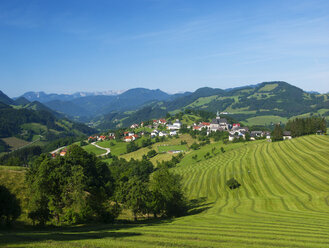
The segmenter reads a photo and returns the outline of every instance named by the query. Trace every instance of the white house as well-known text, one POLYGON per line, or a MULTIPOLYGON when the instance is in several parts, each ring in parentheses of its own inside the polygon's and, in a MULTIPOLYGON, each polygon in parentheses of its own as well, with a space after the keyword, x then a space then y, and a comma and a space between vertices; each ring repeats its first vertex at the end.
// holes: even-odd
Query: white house
POLYGON ((177 118, 175 123, 173 123, 173 126, 177 127, 177 129, 180 129, 182 124, 177 118))
POLYGON ((159 133, 159 137, 167 136, 168 134, 165 132, 160 131, 159 133))
POLYGON ((284 140, 288 139, 292 139, 291 132, 289 131, 283 131, 283 138, 284 140))
POLYGON ((169 135, 170 134, 172 136, 173 136, 177 135, 177 131, 175 129, 174 131, 170 131, 169 135))
POLYGON ((138 128, 138 124, 133 124, 129 127, 133 129, 135 128, 138 128))
POLYGON ((172 125, 170 124, 167 125, 167 129, 172 130, 179 130, 181 127, 182 123, 177 119, 176 120, 172 125))

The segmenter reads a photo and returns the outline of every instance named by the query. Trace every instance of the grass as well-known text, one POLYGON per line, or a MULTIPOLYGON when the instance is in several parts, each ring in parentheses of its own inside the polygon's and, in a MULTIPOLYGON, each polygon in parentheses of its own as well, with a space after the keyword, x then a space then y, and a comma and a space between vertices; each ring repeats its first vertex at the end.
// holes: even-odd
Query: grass
POLYGON ((114 140, 110 141, 107 141, 97 142, 98 145, 105 148, 110 148, 111 150, 111 154, 117 156, 119 156, 125 153, 126 153, 127 149, 127 144, 129 143, 123 142, 118 142, 114 140), (113 144, 115 145, 110 145, 113 144))
POLYGON ((278 116, 269 115, 267 116, 259 116, 246 119, 246 122, 244 122, 248 125, 268 125, 272 123, 279 123, 281 121, 282 123, 286 123, 288 120, 287 118, 278 116))
POLYGON ((90 153, 94 153, 96 155, 100 155, 106 153, 106 150, 95 147, 94 145, 89 144, 87 145, 82 147, 84 150, 90 153))
MULTIPOLYGON (((200 205, 198 210, 187 216, 165 221, 141 222, 134 224, 125 224, 86 226, 80 226, 68 228, 59 228, 6 231, 0 232, 0 246, 11 247, 151 247, 240 247, 246 248, 281 247, 329 247, 329 224, 328 220, 329 208, 329 166, 328 162, 329 152, 329 136, 318 136, 314 135, 297 138, 287 141, 273 143, 264 141, 230 144, 225 146, 227 152, 218 154, 209 159, 194 163, 186 158, 172 171, 183 176, 183 186, 188 198, 198 200, 200 205), (241 187, 231 191, 224 183, 233 176, 241 183, 241 187)), ((212 144, 197 151, 201 153, 203 149, 211 149, 212 144)))
POLYGON ((10 137, 8 138, 2 138, 3 141, 9 145, 11 150, 14 150, 27 145, 30 143, 26 141, 15 137, 10 137))
POLYGON ((219 97, 216 95, 212 96, 206 97, 201 97, 197 99, 197 100, 190 104, 185 107, 187 108, 192 108, 199 107, 201 106, 209 103, 219 97))
POLYGON ((141 160, 144 154, 145 156, 151 149, 147 148, 149 147, 143 147, 145 148, 141 148, 136 151, 126 154, 120 156, 120 158, 123 158, 129 161, 130 160, 133 158, 134 159, 136 159, 141 160))
POLYGON ((177 150, 182 151, 187 151, 187 149, 188 149, 186 145, 167 145, 162 146, 157 146, 157 149, 159 153, 165 153, 171 151, 177 150))
POLYGON ((277 87, 279 85, 276 83, 272 84, 267 84, 258 90, 258 92, 271 91, 277 87))
MULTIPOLYGON (((33 131, 35 133, 43 133, 47 131, 47 127, 46 126, 39 123, 26 123, 21 125, 21 127, 24 129, 33 131)), ((61 133, 58 131, 53 129, 49 129, 49 131, 53 132, 53 133, 57 134, 61 133)))

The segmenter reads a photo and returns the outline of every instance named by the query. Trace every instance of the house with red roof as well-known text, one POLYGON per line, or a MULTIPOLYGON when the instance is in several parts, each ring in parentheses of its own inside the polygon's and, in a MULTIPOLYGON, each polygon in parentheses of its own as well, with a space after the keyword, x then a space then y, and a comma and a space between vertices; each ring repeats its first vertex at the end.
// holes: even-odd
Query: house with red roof
POLYGON ((125 136, 124 139, 125 142, 130 142, 135 140, 136 138, 133 136, 125 136))

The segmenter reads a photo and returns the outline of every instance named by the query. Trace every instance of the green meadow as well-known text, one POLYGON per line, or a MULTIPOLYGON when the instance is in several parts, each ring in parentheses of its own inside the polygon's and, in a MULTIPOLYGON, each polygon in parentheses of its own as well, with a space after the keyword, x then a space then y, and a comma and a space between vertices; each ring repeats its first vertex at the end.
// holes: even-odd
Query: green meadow
POLYGON ((263 141, 240 143, 229 145, 213 144, 187 154, 180 164, 172 170, 182 176, 184 189, 188 198, 194 206, 187 216, 174 219, 160 220, 142 220, 138 222, 121 222, 111 225, 97 225, 56 228, 35 229, 29 228, 0 231, 0 246, 5 247, 119 247, 255 247, 301 247, 329 247, 329 136, 320 136, 312 135, 274 143, 263 141), (198 162, 192 159, 194 152, 199 153, 201 158, 203 152, 212 151, 212 147, 219 148, 223 145, 225 149, 225 153, 214 151, 211 158, 202 160, 198 162), (238 189, 231 190, 225 184, 233 176, 241 185, 238 189))

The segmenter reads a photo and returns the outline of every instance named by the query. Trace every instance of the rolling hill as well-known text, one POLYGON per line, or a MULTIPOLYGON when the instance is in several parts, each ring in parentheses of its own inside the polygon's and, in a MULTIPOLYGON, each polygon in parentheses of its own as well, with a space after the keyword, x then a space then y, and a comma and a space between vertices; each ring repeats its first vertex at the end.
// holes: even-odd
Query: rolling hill
POLYGON ((172 170, 183 176, 183 185, 188 198, 195 203, 196 208, 191 211, 190 215, 170 220, 163 220, 134 224, 122 224, 79 227, 56 229, 56 233, 45 230, 18 231, 14 233, 0 232, 0 245, 20 247, 50 247, 54 246, 67 247, 162 247, 240 247, 329 247, 329 225, 328 221, 329 207, 329 185, 328 181, 329 171, 328 156, 329 136, 313 136, 302 137, 287 141, 273 143, 265 141, 253 142, 234 147, 210 159, 199 162, 191 163, 189 159, 193 154, 188 154, 177 167, 172 170), (233 177, 242 185, 233 191, 226 186, 226 181, 233 177))

